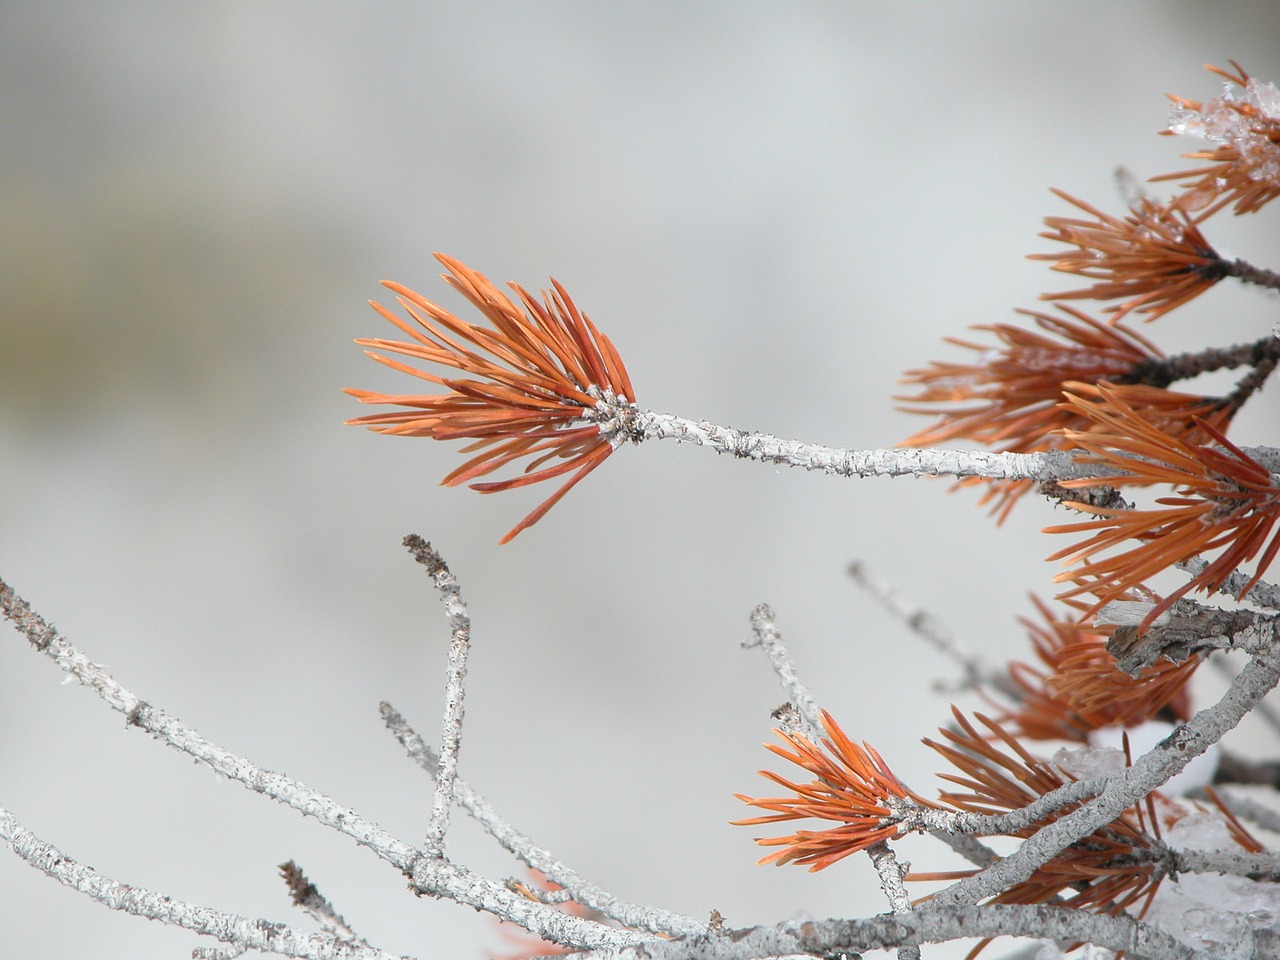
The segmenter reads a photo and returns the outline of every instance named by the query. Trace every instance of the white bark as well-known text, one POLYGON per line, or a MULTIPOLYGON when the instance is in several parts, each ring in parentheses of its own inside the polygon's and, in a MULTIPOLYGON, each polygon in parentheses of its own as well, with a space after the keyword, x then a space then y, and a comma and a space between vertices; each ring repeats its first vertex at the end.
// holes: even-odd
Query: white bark
POLYGON ((1058 451, 1029 454, 998 453, 930 448, 909 448, 849 450, 781 438, 763 433, 741 431, 711 423, 638 409, 634 415, 633 430, 626 438, 635 440, 668 439, 700 445, 737 457, 849 477, 900 476, 929 476, 980 477, 997 480, 1028 479, 1042 481, 1096 478, 1117 475, 1093 465, 1077 463, 1071 453, 1058 451))
POLYGON ((1025 880, 1066 847, 1116 819, 1122 812, 1168 781, 1237 724, 1280 680, 1280 651, 1273 647, 1259 653, 1245 666, 1218 703, 1199 712, 1148 753, 1136 759, 1123 775, 1111 778, 1100 796, 1047 826, 1023 842, 1017 851, 975 876, 960 881, 934 895, 934 904, 973 904, 1025 880))
POLYGON ((20 858, 58 882, 82 893, 109 908, 186 929, 239 947, 312 960, 410 960, 371 947, 342 940, 331 934, 307 934, 280 923, 257 918, 249 918, 187 902, 140 887, 118 882, 73 859, 25 829, 9 811, 0 807, 0 836, 20 858))
MULTIPOLYGON (((1133 960, 1210 960, 1204 955, 1160 930, 1126 916, 1112 917, 1047 906, 969 905, 940 908, 930 902, 908 915, 882 915, 862 920, 836 919, 792 922, 707 936, 690 941, 652 941, 633 947, 592 951, 580 960, 763 960, 788 956, 838 957, 861 951, 940 942, 972 937, 1029 936, 1069 942, 1088 942, 1114 950, 1124 950, 1133 960)), ((1273 942, 1256 943, 1255 960, 1277 956, 1273 942)))
MULTIPOLYGON (((513 922, 546 939, 587 949, 642 942, 645 936, 573 916, 536 903, 468 870, 397 839, 360 814, 295 779, 265 769, 203 738, 195 731, 137 697, 62 637, 30 608, 7 584, 0 580, 0 611, 21 631, 38 651, 46 655, 71 677, 94 690, 112 708, 125 715, 128 724, 252 790, 269 797, 355 840, 405 875, 420 894, 449 899, 513 922)), ((162 912, 142 914, 161 921, 168 915, 162 912)))
POLYGON ((424 849, 433 855, 442 856, 453 802, 464 712, 465 679, 470 640, 470 619, 456 579, 438 553, 427 543, 414 534, 405 538, 404 543, 418 562, 425 566, 444 604, 450 624, 451 638, 446 675, 445 703, 441 729, 442 742, 435 779, 436 785, 424 849))
MULTIPOLYGON (((569 898, 625 926, 673 937, 690 936, 705 932, 708 923, 657 908, 644 906, 625 901, 589 882, 507 822, 462 778, 454 780, 454 798, 498 843, 531 868, 540 872, 551 882, 563 887, 569 898)), ((433 778, 438 767, 438 759, 425 742, 388 703, 381 704, 384 721, 411 757, 433 778)))

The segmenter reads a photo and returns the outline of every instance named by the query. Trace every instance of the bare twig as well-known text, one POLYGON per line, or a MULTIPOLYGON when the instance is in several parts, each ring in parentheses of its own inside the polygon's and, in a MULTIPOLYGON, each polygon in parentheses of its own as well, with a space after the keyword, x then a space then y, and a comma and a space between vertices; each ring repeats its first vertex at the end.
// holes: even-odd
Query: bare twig
POLYGON ((247 948, 235 946, 227 947, 198 947, 192 950, 192 960, 234 960, 247 952, 247 948))
POLYGON ((368 946, 367 942, 358 936, 331 904, 319 891, 294 861, 290 860, 280 866, 279 870, 289 890, 292 902, 319 923, 324 930, 344 942, 354 943, 368 946))
POLYGON ((798 712, 805 728, 805 734, 814 742, 818 742, 822 736, 819 708, 806 687, 800 679, 783 643, 775 624, 775 614, 767 604, 760 604, 753 611, 750 617, 752 636, 741 643, 744 650, 759 646, 767 656, 786 693, 788 700, 798 712))
MULTIPOLYGON (((608 426, 619 431, 621 438, 639 442, 650 439, 672 439, 704 446, 736 457, 848 477, 897 476, 922 476, 979 477, 994 480, 1064 481, 1118 476, 1118 472, 1096 464, 1079 462, 1072 451, 1054 451, 1026 454, 932 448, 906 448, 859 450, 841 449, 781 438, 763 433, 741 431, 702 420, 696 421, 627 406, 626 411, 602 411, 602 433, 608 426)), ((1268 447, 1242 447, 1248 455, 1274 471, 1280 468, 1280 450, 1268 447)))
POLYGON ((847 450, 780 438, 769 434, 742 431, 705 421, 694 421, 672 415, 637 409, 632 418, 629 440, 670 439, 706 446, 738 458, 790 466, 847 477, 896 476, 979 476, 989 479, 1021 479, 1050 480, 1083 479, 1116 474, 1099 472, 1097 465, 1077 464, 1068 453, 1016 454, 922 448, 847 450))
POLYGON ((470 621, 466 606, 461 598, 458 583, 440 554, 419 536, 410 533, 403 541, 416 560, 425 567, 441 597, 450 623, 451 637, 448 660, 444 713, 441 725, 441 748, 431 815, 424 846, 429 853, 442 855, 451 810, 460 743, 467 659, 470 635, 470 621))
MULTIPOLYGON (((1280 711, 1263 699, 1254 709, 1254 714, 1263 719, 1274 732, 1280 733, 1280 711)), ((1219 675, 1229 680, 1234 676, 1234 671, 1225 658, 1219 655, 1209 656, 1209 664, 1219 675)))
POLYGON ((991 668, 961 639, 956 636, 945 624, 923 607, 904 599, 892 585, 863 562, 855 560, 846 569, 856 584, 878 601, 889 612, 922 639, 954 660, 962 669, 964 676, 963 688, 984 686, 999 691, 1016 702, 1021 700, 1021 693, 1005 674, 991 668))
POLYGON ((1240 876, 1257 882, 1272 883, 1280 882, 1280 854, 1271 853, 1255 854, 1237 850, 1202 851, 1198 850, 1172 851, 1177 872, 1196 873, 1213 873, 1240 876))
MULTIPOLYGON (((1041 940, 1015 949, 1010 953, 991 958, 991 960, 1041 960, 1042 952, 1049 941, 1041 940)), ((1060 944, 1059 949, 1065 952, 1070 943, 1060 944)))
POLYGON ((909 830, 926 829, 935 833, 987 836, 1013 835, 1044 820, 1059 809, 1102 795, 1114 777, 1097 777, 1076 781, 1071 781, 1040 796, 1027 805, 1002 814, 981 814, 968 811, 955 811, 917 807, 903 817, 904 828, 909 830))
MULTIPOLYGON (((668 936, 688 936, 705 932, 706 923, 692 918, 622 900, 583 879, 574 871, 501 818, 485 800, 477 794, 465 779, 457 777, 453 784, 454 798, 501 845, 519 859, 565 889, 571 899, 627 927, 651 931, 668 936)), ((384 721, 411 757, 433 778, 439 765, 435 753, 394 708, 383 702, 381 710, 384 721)))
MULTIPOLYGON (((904 880, 909 865, 900 865, 893 850, 883 841, 868 848, 866 852, 874 867, 880 880, 882 890, 890 904, 891 910, 894 915, 910 914, 913 910, 913 904, 905 889, 904 880)), ((920 960, 921 953, 918 945, 900 945, 897 954, 900 960, 920 960)))
MULTIPOLYGON (((1203 955, 1157 928, 1126 915, 1110 916, 1045 905, 958 905, 943 909, 930 901, 907 915, 885 914, 862 920, 837 919, 793 921, 770 927, 764 926, 683 941, 655 941, 638 946, 592 951, 578 960, 757 960, 793 956, 833 958, 868 950, 942 942, 969 937, 1028 936, 1058 941, 1090 943, 1124 953, 1135 960, 1204 960, 1203 955)), ((1274 951, 1255 951, 1254 958, 1275 957, 1274 951)))
POLYGON ((143 888, 116 881, 73 859, 25 829, 9 811, 0 807, 0 836, 20 858, 60 883, 84 894, 109 908, 182 928, 242 948, 314 960, 397 960, 395 955, 327 933, 305 933, 277 922, 245 917, 187 902, 143 888))
MULTIPOLYGON (((1267 609, 1280 611, 1280 586, 1260 579, 1240 598, 1245 601, 1267 609)), ((1237 571, 1228 575, 1216 592, 1234 597, 1239 596, 1252 578, 1237 571)), ((1197 557, 1177 564, 1177 566, 1194 577, 1200 575, 1208 566, 1208 561, 1197 557)))
POLYGON ((396 838, 356 812, 295 779, 265 769, 203 738, 195 731, 136 696, 62 637, 25 603, 7 584, 0 580, 0 610, 36 648, 77 681, 94 690, 107 704, 125 716, 129 724, 250 789, 292 808, 353 839, 408 876, 419 894, 450 899, 508 920, 547 940, 584 949, 642 942, 646 936, 574 916, 535 903, 438 856, 426 854, 396 838))
POLYGON ((543 939, 575 949, 592 949, 603 947, 641 944, 654 939, 651 935, 621 929, 573 915, 533 901, 498 884, 481 878, 471 871, 444 858, 423 856, 414 866, 411 876, 413 889, 421 894, 457 902, 516 924, 543 939))

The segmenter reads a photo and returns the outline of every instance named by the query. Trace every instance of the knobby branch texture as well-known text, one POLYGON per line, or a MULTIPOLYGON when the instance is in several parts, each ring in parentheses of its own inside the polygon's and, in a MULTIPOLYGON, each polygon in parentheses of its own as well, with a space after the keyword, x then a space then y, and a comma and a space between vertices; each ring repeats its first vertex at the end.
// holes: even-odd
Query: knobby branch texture
POLYGON ((860 920, 839 919, 784 923, 774 927, 759 927, 680 942, 656 941, 633 947, 593 951, 586 955, 594 960, 760 960, 777 957, 806 956, 836 959, 867 950, 936 943, 975 937, 1032 936, 1064 943, 1087 942, 1145 960, 1201 960, 1204 955, 1164 932, 1128 917, 1099 916, 1045 905, 992 905, 943 908, 928 905, 906 916, 882 915, 860 920))
MULTIPOLYGON (((586 948, 636 943, 644 936, 547 907, 500 884, 485 879, 431 851, 414 847, 388 834, 358 812, 285 775, 262 769, 250 760, 222 748, 132 693, 65 639, 4 582, 0 580, 0 611, 33 645, 72 678, 95 691, 108 706, 125 715, 128 724, 244 786, 281 803, 356 841, 406 876, 418 894, 449 899, 515 923, 546 940, 586 948)), ((229 926, 226 913, 181 911, 181 927, 250 949, 268 949, 262 937, 249 941, 239 939, 239 924, 267 923, 242 917, 229 926)), ((173 899, 157 894, 133 895, 137 888, 107 880, 124 894, 112 894, 111 906, 151 919, 179 923, 169 910, 173 899)), ((358 956, 332 937, 322 938, 312 953, 284 926, 269 939, 283 944, 282 955, 316 957, 358 956)), ((102 887, 102 878, 95 873, 69 869, 48 874, 71 887, 80 879, 91 896, 102 887)), ((20 856, 28 850, 53 861, 70 863, 68 858, 37 843, 19 846, 16 839, 8 841, 20 856)), ((20 836, 15 820, 13 837, 20 836)))
POLYGON ((392 954, 363 945, 343 942, 329 934, 306 933, 281 923, 240 916, 187 902, 143 888, 118 882, 74 860, 21 826, 12 813, 0 807, 0 836, 20 858, 58 882, 82 893, 109 908, 174 925, 239 947, 290 957, 304 957, 324 960, 404 960, 392 954))

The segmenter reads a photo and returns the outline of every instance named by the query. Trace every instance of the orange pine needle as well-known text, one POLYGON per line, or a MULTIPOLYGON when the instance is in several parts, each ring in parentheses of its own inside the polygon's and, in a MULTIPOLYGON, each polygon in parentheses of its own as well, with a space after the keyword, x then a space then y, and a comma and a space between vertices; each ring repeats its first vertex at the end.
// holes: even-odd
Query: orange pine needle
POLYGON ((1109 726, 1135 726, 1167 710, 1178 720, 1188 719, 1190 709, 1185 686, 1201 661, 1195 657, 1177 665, 1164 660, 1134 678, 1118 669, 1106 646, 1108 630, 1089 626, 1082 621, 1056 618, 1045 603, 1033 597, 1043 622, 1021 620, 1028 630, 1040 666, 1019 662, 1010 663, 1009 676, 1023 694, 1017 707, 999 717, 998 722, 1009 724, 1019 735, 1031 739, 1087 741, 1090 732, 1109 726))
POLYGON ((1052 192, 1095 218, 1091 220, 1054 216, 1044 218, 1048 230, 1039 236, 1078 248, 1067 254, 1032 254, 1029 259, 1053 261, 1052 269, 1098 281, 1085 289, 1044 294, 1042 300, 1090 299, 1103 301, 1124 298, 1124 302, 1108 308, 1116 321, 1135 309, 1151 321, 1196 297, 1227 275, 1227 266, 1182 207, 1175 204, 1161 205, 1143 197, 1124 218, 1109 215, 1061 190, 1052 192))
MULTIPOLYGON (((1233 411, 1224 400, 1173 391, 1143 381, 1164 356, 1157 347, 1121 322, 1105 323, 1069 306, 1059 305, 1060 315, 1024 311, 1040 329, 1029 329, 1009 324, 986 325, 974 328, 995 335, 996 346, 948 337, 949 342, 978 353, 975 363, 934 362, 927 368, 908 371, 902 382, 921 386, 919 395, 897 398, 910 404, 907 411, 940 417, 935 424, 902 441, 906 446, 933 446, 965 438, 1003 452, 1030 453, 1065 447, 1063 431, 1092 429, 1092 422, 1075 408, 1062 406, 1064 384, 1085 384, 1079 394, 1104 381, 1115 386, 1128 403, 1167 424, 1191 424, 1193 415, 1224 425, 1233 411)), ((1004 519, 1018 498, 1034 485, 1029 481, 991 482, 982 502, 994 500, 993 510, 1004 519)), ((989 483, 977 478, 956 486, 989 483)))
MULTIPOLYGON (((1110 823, 1068 847, 1026 879, 992 898, 992 902, 1014 904, 1057 902, 1061 906, 1116 914, 1141 901, 1143 913, 1164 875, 1158 844, 1145 830, 1138 807, 1131 807, 1110 823)), ((986 815, 1011 812, 1075 779, 1054 765, 1030 755, 997 721, 975 715, 987 732, 981 732, 954 706, 955 729, 941 729, 942 742, 924 740, 961 773, 941 776, 960 789, 942 792, 940 799, 952 807, 986 815)), ((1069 804, 1049 814, 1045 819, 1009 834, 1021 838, 1029 837, 1045 825, 1077 809, 1080 804, 1069 804)), ((927 879, 928 874, 911 875, 908 880, 927 879)))
POLYGON ((572 473, 565 483, 502 538, 503 544, 537 521, 577 483, 612 454, 617 439, 602 429, 601 406, 616 408, 634 403, 632 384, 614 346, 577 307, 559 282, 539 300, 518 285, 511 284, 519 305, 482 275, 455 259, 436 254, 448 272, 441 276, 483 314, 492 327, 469 323, 400 284, 384 281, 413 322, 406 321, 376 302, 370 305, 411 340, 359 339, 369 357, 391 368, 444 387, 446 392, 432 395, 393 395, 353 389, 345 391, 363 403, 392 405, 401 408, 347 420, 388 435, 474 440, 462 451, 477 454, 442 480, 449 486, 466 483, 483 494, 513 489, 572 473), (464 378, 443 377, 383 355, 380 350, 462 371, 464 378), (527 460, 523 474, 503 480, 477 480, 519 460, 527 460))
POLYGON ((799 830, 789 835, 755 840, 761 846, 780 846, 784 848, 761 859, 759 863, 808 865, 811 871, 821 870, 856 852, 900 834, 894 801, 910 800, 924 806, 934 806, 906 789, 894 776, 881 756, 869 744, 857 744, 850 740, 829 713, 823 712, 821 722, 827 737, 817 744, 800 734, 774 730, 790 747, 766 743, 769 750, 815 775, 809 783, 794 783, 773 772, 760 771, 761 775, 785 788, 793 795, 783 797, 753 798, 740 794, 735 796, 749 805, 776 812, 771 815, 734 821, 734 825, 753 825, 811 818, 836 822, 841 825, 821 830, 799 830))
MULTIPOLYGON (((1104 384, 1096 388, 1101 404, 1068 393, 1066 403, 1094 425, 1087 431, 1065 431, 1070 444, 1089 453, 1088 461, 1125 472, 1107 482, 1117 488, 1166 484, 1174 486, 1179 496, 1158 498, 1151 509, 1116 509, 1073 502, 1073 507, 1098 519, 1049 527, 1044 532, 1086 535, 1084 540, 1049 557, 1077 566, 1056 579, 1075 584, 1063 596, 1096 595, 1091 612, 1139 587, 1154 574, 1205 552, 1221 551, 1202 572, 1156 604, 1143 622, 1142 630, 1189 590, 1217 590, 1234 570, 1256 559, 1253 573, 1240 596, 1257 582, 1280 550, 1280 535, 1272 535, 1280 518, 1280 481, 1206 421, 1195 422, 1212 443, 1205 445, 1169 432, 1128 405, 1115 390, 1104 384)), ((1064 487, 1088 486, 1090 482, 1070 481, 1064 487)))

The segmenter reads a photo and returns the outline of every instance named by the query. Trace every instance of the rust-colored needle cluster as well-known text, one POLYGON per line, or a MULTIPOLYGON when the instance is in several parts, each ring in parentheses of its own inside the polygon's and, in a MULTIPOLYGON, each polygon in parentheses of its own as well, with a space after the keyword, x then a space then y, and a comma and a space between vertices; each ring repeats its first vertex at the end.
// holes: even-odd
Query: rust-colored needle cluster
POLYGON ((1112 216, 1059 190, 1052 191, 1092 216, 1093 220, 1053 216, 1044 218, 1048 230, 1040 236, 1076 247, 1070 254, 1032 254, 1031 259, 1053 261, 1052 269, 1099 281, 1089 287, 1043 295, 1045 300, 1123 300, 1109 310, 1114 321, 1135 310, 1151 321, 1198 296, 1230 273, 1230 265, 1215 252, 1186 211, 1175 202, 1162 205, 1142 196, 1126 217, 1112 216))
POLYGON ((1205 102, 1169 95, 1176 112, 1167 134, 1187 134, 1204 138, 1214 147, 1186 154, 1188 158, 1210 161, 1206 166, 1153 177, 1153 181, 1179 181, 1184 190, 1175 200, 1184 210, 1195 211, 1200 221, 1232 203, 1236 214, 1253 213, 1280 194, 1280 94, 1274 84, 1261 82, 1249 76, 1235 61, 1230 61, 1235 72, 1212 66, 1207 69, 1225 79, 1233 88, 1222 96, 1205 102))
POLYGON ((378 303, 370 305, 411 340, 359 339, 369 356, 386 366, 447 388, 443 394, 396 395, 351 389, 345 391, 364 403, 390 405, 402 408, 348 420, 388 435, 473 440, 462 451, 477 454, 446 476, 442 482, 450 486, 465 483, 484 494, 506 490, 573 473, 569 480, 503 537, 504 544, 539 519, 573 486, 605 460, 614 449, 612 434, 606 428, 608 419, 634 401, 634 391, 618 352, 555 280, 540 301, 519 285, 510 285, 520 303, 515 302, 482 275, 452 257, 436 255, 448 272, 441 276, 483 314, 492 327, 470 323, 400 284, 385 282, 413 322, 406 321, 378 303), (461 371, 462 377, 442 376, 392 359, 378 350, 461 371), (522 474, 506 480, 472 482, 522 459, 527 462, 522 474))
MULTIPOLYGON (((1075 502, 1074 507, 1098 519, 1049 527, 1045 532, 1088 535, 1084 540, 1049 557, 1077 565, 1056 579, 1074 584, 1063 597, 1091 594, 1097 599, 1088 612, 1143 586, 1154 574, 1205 553, 1221 551, 1204 569, 1155 605, 1146 619, 1147 624, 1192 589, 1211 591, 1222 586, 1230 574, 1253 561, 1254 571, 1241 596, 1261 578, 1280 550, 1276 528, 1280 520, 1280 479, 1229 441, 1221 432, 1201 420, 1200 427, 1213 442, 1197 444, 1158 428, 1114 396, 1104 384, 1099 404, 1066 393, 1066 401, 1096 426, 1092 431, 1066 431, 1069 444, 1092 455, 1092 461, 1124 472, 1108 482, 1119 489, 1158 485, 1172 487, 1176 495, 1157 498, 1151 509, 1101 507, 1075 502)), ((1078 481, 1066 481, 1064 488, 1080 487, 1078 481)))
POLYGON ((1164 659, 1135 678, 1119 670, 1106 645, 1111 628, 1091 626, 1078 618, 1079 610, 1068 610, 1066 616, 1056 616, 1047 603, 1033 597, 1040 620, 1023 619, 1038 665, 1014 660, 1008 667, 1009 678, 1018 695, 1016 705, 995 718, 1016 735, 1029 740, 1063 740, 1087 743, 1092 733, 1110 727, 1132 727, 1150 719, 1187 720, 1190 714, 1190 700, 1185 686, 1201 661, 1193 656, 1178 664, 1164 659))
MULTIPOLYGON (((1154 664, 1135 677, 1120 672, 1106 646, 1112 628, 1095 618, 1110 603, 1142 609, 1144 631, 1187 592, 1223 590, 1230 580, 1242 599, 1280 555, 1280 477, 1264 453, 1259 460, 1226 437, 1234 416, 1280 365, 1280 337, 1240 346, 1169 355, 1124 322, 1127 315, 1158 319, 1229 278, 1280 290, 1280 275, 1220 255, 1203 233, 1206 219, 1229 206, 1238 214, 1255 212, 1280 193, 1280 90, 1252 79, 1234 62, 1234 72, 1210 68, 1233 86, 1223 97, 1204 102, 1174 97, 1173 132, 1202 136, 1213 146, 1187 155, 1208 165, 1152 179, 1178 182, 1182 191, 1163 202, 1141 195, 1119 216, 1055 190, 1082 215, 1046 217, 1043 237, 1068 249, 1032 255, 1088 285, 1045 295, 1057 312, 1022 311, 1031 323, 980 325, 983 341, 951 339, 972 354, 967 362, 936 362, 905 375, 918 393, 900 400, 936 421, 904 442, 921 447, 967 440, 1004 452, 1075 451, 1077 462, 1097 465, 1096 476, 1043 485, 1042 491, 1085 517, 1046 530, 1073 539, 1049 558, 1064 562, 1062 615, 1038 602, 1044 624, 1028 624, 1037 664, 1014 664, 1001 688, 1013 697, 994 717, 953 712, 954 723, 928 744, 948 763, 947 788, 931 801, 904 786, 873 746, 855 742, 824 712, 818 739, 785 730, 770 751, 806 772, 808 780, 761 771, 784 795, 738 798, 766 813, 737 822, 756 826, 814 819, 819 825, 756 841, 773 849, 761 863, 800 864, 816 870, 930 824, 976 822, 966 814, 1009 815, 1074 780, 1062 765, 1036 757, 1026 744, 1041 740, 1087 741, 1100 729, 1189 716, 1188 682, 1201 658, 1154 664), (1242 367, 1250 371, 1224 396, 1171 389, 1204 373, 1242 367), (1166 595, 1156 592, 1153 579, 1182 564, 1197 571, 1166 595), (1099 317, 1064 301, 1103 303, 1099 317)), ((409 339, 360 339, 375 361, 443 388, 426 396, 347 391, 363 403, 394 408, 348 421, 394 435, 466 440, 471 457, 443 480, 492 493, 569 475, 560 488, 510 531, 503 543, 531 525, 636 429, 635 393, 617 352, 556 281, 539 299, 512 283, 513 298, 455 259, 439 255, 446 281, 478 310, 488 325, 470 323, 399 284, 387 283, 409 320, 375 303, 374 308, 409 339), (425 370, 387 354, 456 371, 456 376, 425 370), (506 479, 483 479, 518 463, 523 472, 506 479)), ((1049 903, 1107 913, 1146 909, 1169 868, 1159 822, 1183 815, 1154 794, 1040 866, 1031 877, 993 896, 1001 904, 1049 903)), ((1033 483, 974 479, 1003 520, 1033 483)), ((1080 806, 1072 801, 1005 832, 1023 840, 1080 806)), ((1245 850, 1257 845, 1233 819, 1232 834, 1245 850)), ((966 873, 916 873, 909 880, 956 879, 966 873)))
MULTIPOLYGON (((1216 554, 1202 571, 1153 604, 1144 628, 1189 590, 1217 590, 1244 564, 1249 587, 1263 576, 1280 548, 1275 529, 1280 520, 1280 479, 1225 437, 1234 415, 1273 373, 1280 358, 1280 340, 1272 335, 1239 347, 1168 356, 1121 321, 1130 312, 1153 320, 1186 303, 1227 277, 1280 289, 1277 274, 1219 256, 1202 232, 1208 216, 1234 203, 1235 213, 1255 212, 1280 191, 1280 90, 1258 82, 1233 63, 1235 73, 1209 68, 1239 89, 1207 103, 1175 97, 1174 131, 1202 136, 1218 147, 1190 154, 1212 165, 1153 179, 1181 181, 1184 190, 1164 203, 1140 196, 1125 216, 1114 216, 1058 190, 1088 218, 1047 217, 1045 237, 1073 248, 1068 252, 1035 254, 1032 258, 1052 261, 1054 269, 1093 281, 1080 289, 1049 293, 1067 316, 1031 313, 1035 328, 1004 324, 979 327, 997 339, 995 346, 952 340, 980 354, 972 363, 939 363, 907 373, 905 380, 921 389, 907 400, 908 409, 937 417, 935 424, 905 440, 907 445, 930 445, 964 438, 1006 452, 1029 453, 1055 449, 1082 451, 1082 458, 1122 474, 1106 481, 1072 481, 1045 491, 1091 519, 1048 527, 1049 532, 1082 538, 1051 555, 1071 567, 1056 579, 1069 584, 1063 598, 1086 598, 1084 617, 1136 590, 1147 591, 1155 575, 1204 553, 1216 554), (1173 384, 1213 370, 1251 367, 1228 395, 1208 396, 1171 389, 1173 384), (1061 304, 1063 300, 1108 302, 1105 321, 1061 304), (1120 494, 1161 486, 1171 489, 1152 504, 1127 502, 1120 494)), ((967 480, 965 484, 988 484, 983 502, 993 501, 1002 521, 1031 482, 967 480)))
MULTIPOLYGON (((812 818, 824 826, 756 840, 777 850, 760 862, 801 863, 819 870, 852 853, 954 814, 1008 815, 1075 780, 1067 770, 1030 752, 1035 741, 1090 742, 1104 728, 1129 728, 1151 720, 1182 722, 1190 717, 1188 683, 1204 653, 1153 663, 1133 677, 1119 669, 1107 643, 1116 626, 1096 619, 1106 605, 1129 610, 1144 631, 1187 592, 1232 589, 1242 599, 1280 555, 1280 477, 1265 453, 1260 461, 1225 436, 1235 414, 1280 364, 1280 337, 1270 336, 1242 346, 1169 356, 1123 322, 1127 314, 1154 320, 1189 302, 1227 277, 1280 289, 1277 274, 1220 256, 1204 235, 1203 224, 1216 211, 1254 212, 1280 193, 1280 91, 1236 71, 1212 70, 1238 88, 1208 103, 1175 97, 1174 131, 1202 136, 1215 146, 1189 155, 1209 165, 1153 179, 1179 181, 1183 191, 1163 203, 1142 195, 1119 217, 1055 190, 1085 215, 1047 217, 1044 237, 1069 247, 1069 251, 1033 256, 1088 282, 1087 287, 1043 295, 1059 307, 1055 314, 1024 311, 1031 324, 983 324, 981 341, 949 339, 973 354, 968 362, 935 362, 904 377, 918 392, 901 400, 936 421, 904 442, 926 447, 965 439, 1004 452, 1076 451, 1076 461, 1097 465, 1097 477, 1043 485, 1043 492, 1086 517, 1045 531, 1073 539, 1049 558, 1065 563, 1061 613, 1037 600, 1042 622, 1027 622, 1037 663, 1011 664, 1007 681, 983 695, 1006 698, 994 717, 953 712, 954 722, 928 743, 948 764, 947 787, 932 802, 906 789, 871 746, 852 742, 827 715, 820 744, 793 732, 768 749, 813 775, 807 783, 760 771, 792 795, 739 799, 774 813, 738 822, 764 824, 812 818), (1205 372, 1250 367, 1230 394, 1211 396, 1170 389, 1205 372), (1182 564, 1192 571, 1167 595, 1153 589, 1154 578, 1182 564), (1100 318, 1064 301, 1104 303, 1100 318)), ((1110 914, 1145 913, 1172 863, 1160 830, 1189 810, 1153 793, 1106 825, 1066 847, 1026 879, 992 896, 992 903, 1046 903, 1110 914)), ((1032 482, 975 480, 961 484, 989 484, 984 498, 1004 520, 1032 482)), ((1073 800, 1028 823, 1025 815, 1003 835, 1024 840, 1081 806, 1073 800)), ((1219 803, 1238 847, 1255 852, 1262 848, 1219 803)), ((912 881, 958 880, 978 870, 912 874, 912 881)))
POLYGON ((767 749, 814 775, 808 783, 796 783, 769 771, 759 772, 791 793, 785 797, 751 798, 741 794, 736 797, 753 806, 776 812, 770 815, 734 821, 738 825, 754 825, 810 818, 835 822, 839 825, 821 830, 799 830, 789 835, 757 840, 762 845, 784 847, 759 861, 780 865, 795 862, 816 871, 875 844, 901 835, 897 816, 903 812, 903 802, 930 806, 934 805, 904 788, 872 746, 853 742, 826 711, 820 719, 826 736, 819 744, 796 732, 775 731, 788 746, 766 744, 767 749))

